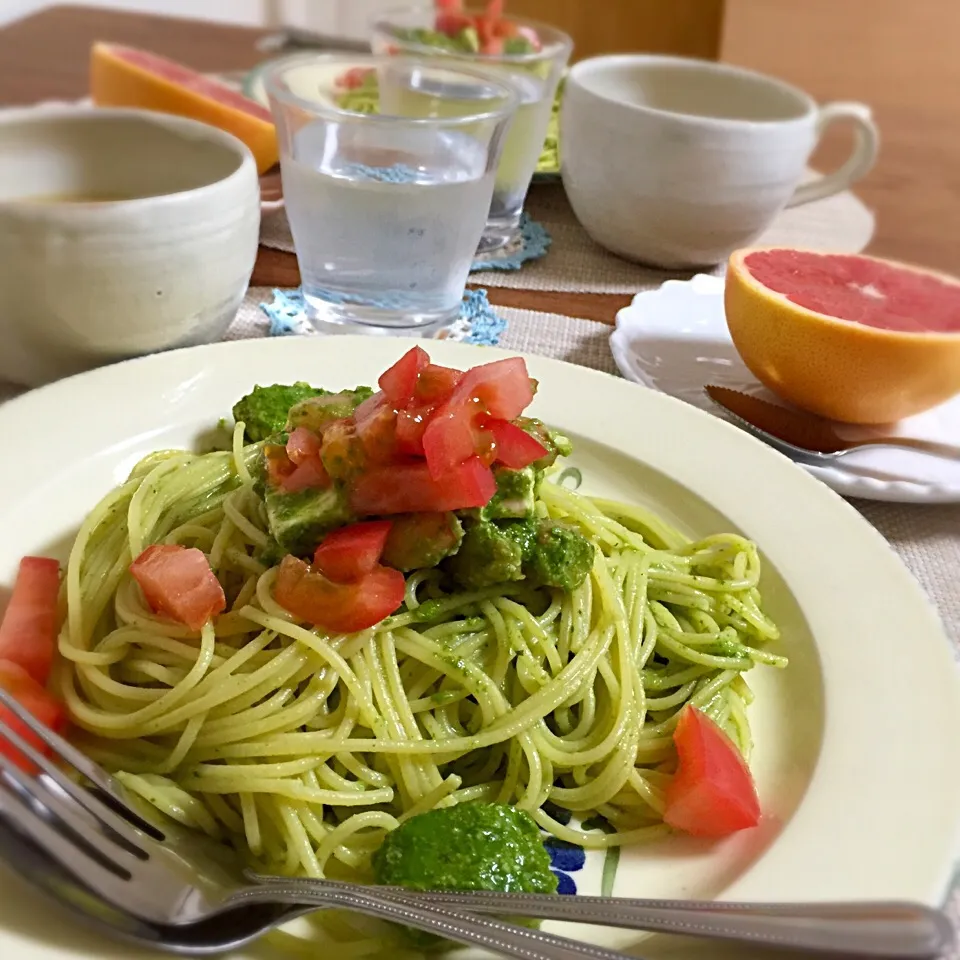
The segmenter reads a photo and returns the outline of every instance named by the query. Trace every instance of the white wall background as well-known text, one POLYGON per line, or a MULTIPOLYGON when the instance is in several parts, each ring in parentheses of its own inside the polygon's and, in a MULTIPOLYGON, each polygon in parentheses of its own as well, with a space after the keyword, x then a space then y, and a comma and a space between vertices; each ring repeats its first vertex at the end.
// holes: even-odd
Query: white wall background
MULTIPOLYGON (((402 0, 296 0, 65 0, 69 3, 200 19, 255 26, 272 25, 282 22, 355 37, 365 37, 370 19, 378 10, 405 5, 402 0)), ((31 14, 50 4, 50 0, 0 0, 0 24, 31 14)), ((421 0, 429 5, 431 0, 421 0)))
MULTIPOLYGON (((71 5, 82 5, 109 7, 133 11, 156 13, 166 13, 172 16, 182 16, 251 25, 265 24, 265 14, 268 4, 261 0, 85 0, 66 1, 71 5)), ((35 12, 50 4, 48 0, 0 0, 0 22, 8 22, 35 12)), ((315 0, 314 6, 327 8, 331 13, 341 0, 315 0)))

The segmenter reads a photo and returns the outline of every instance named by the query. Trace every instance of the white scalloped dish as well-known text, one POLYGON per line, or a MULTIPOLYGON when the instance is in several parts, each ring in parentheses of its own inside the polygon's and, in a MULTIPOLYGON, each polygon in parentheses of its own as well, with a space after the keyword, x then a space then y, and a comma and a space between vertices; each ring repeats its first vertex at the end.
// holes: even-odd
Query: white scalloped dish
MULTIPOLYGON (((656 290, 638 293, 629 307, 620 310, 610 344, 613 355, 623 377, 680 399, 722 418, 724 414, 705 396, 704 385, 712 383, 782 403, 753 377, 741 360, 729 336, 723 310, 723 278, 699 274, 688 281, 668 281, 656 290)), ((828 466, 803 466, 813 475, 844 496, 907 503, 960 503, 960 462, 895 448, 867 448, 845 456, 843 460, 828 466)), ((898 423, 894 433, 946 442, 960 442, 960 396, 936 408, 898 423)))

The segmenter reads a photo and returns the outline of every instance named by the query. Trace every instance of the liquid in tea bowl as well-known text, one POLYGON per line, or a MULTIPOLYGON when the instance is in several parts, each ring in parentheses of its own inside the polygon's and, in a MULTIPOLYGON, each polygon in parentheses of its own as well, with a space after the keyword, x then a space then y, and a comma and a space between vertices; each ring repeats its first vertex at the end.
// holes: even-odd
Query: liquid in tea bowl
POLYGON ((0 378, 33 387, 90 368, 129 357, 218 339, 232 320, 246 290, 255 260, 259 227, 259 193, 255 161, 247 148, 231 135, 192 120, 136 110, 65 110, 15 110, 0 116, 0 378))

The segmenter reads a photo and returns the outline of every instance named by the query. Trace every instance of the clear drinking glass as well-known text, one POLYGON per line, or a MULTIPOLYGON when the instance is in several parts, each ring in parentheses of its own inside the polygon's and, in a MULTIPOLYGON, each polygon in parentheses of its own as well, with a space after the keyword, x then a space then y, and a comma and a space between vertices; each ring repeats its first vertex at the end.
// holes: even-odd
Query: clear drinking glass
POLYGON ((406 58, 337 54, 304 54, 279 62, 264 78, 279 138, 284 200, 297 253, 309 320, 323 332, 430 333, 457 318, 470 267, 489 211, 496 167, 507 126, 518 100, 510 84, 453 63, 426 63, 406 58), (392 109, 376 114, 352 112, 337 105, 351 79, 372 72, 392 109))
POLYGON ((479 250, 483 253, 499 249, 513 241, 517 235, 524 201, 544 144, 558 84, 573 47, 571 38, 557 28, 536 21, 512 17, 507 18, 522 34, 537 38, 541 48, 533 52, 492 54, 449 49, 431 44, 429 39, 436 36, 436 11, 429 7, 384 13, 374 24, 372 46, 375 53, 403 54, 424 60, 441 58, 445 62, 482 69, 492 77, 512 83, 519 97, 519 106, 508 131, 497 173, 492 202, 479 250))

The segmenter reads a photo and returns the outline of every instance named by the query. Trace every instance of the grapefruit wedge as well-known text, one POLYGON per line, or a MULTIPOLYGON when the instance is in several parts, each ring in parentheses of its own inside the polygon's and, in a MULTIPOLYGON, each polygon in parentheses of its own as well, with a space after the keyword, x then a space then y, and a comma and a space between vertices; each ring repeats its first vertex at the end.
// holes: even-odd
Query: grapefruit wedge
POLYGON ((184 116, 215 126, 232 134, 245 143, 253 153, 261 174, 278 162, 278 150, 275 128, 269 111, 223 84, 202 75, 178 63, 142 50, 108 43, 95 43, 91 50, 90 73, 90 94, 95 105, 106 107, 131 107, 184 116))
POLYGON ((789 402, 826 418, 851 423, 890 423, 935 407, 960 392, 960 279, 897 262, 859 255, 825 253, 785 248, 740 249, 730 257, 725 287, 725 313, 732 340, 748 368, 765 386, 789 402))

